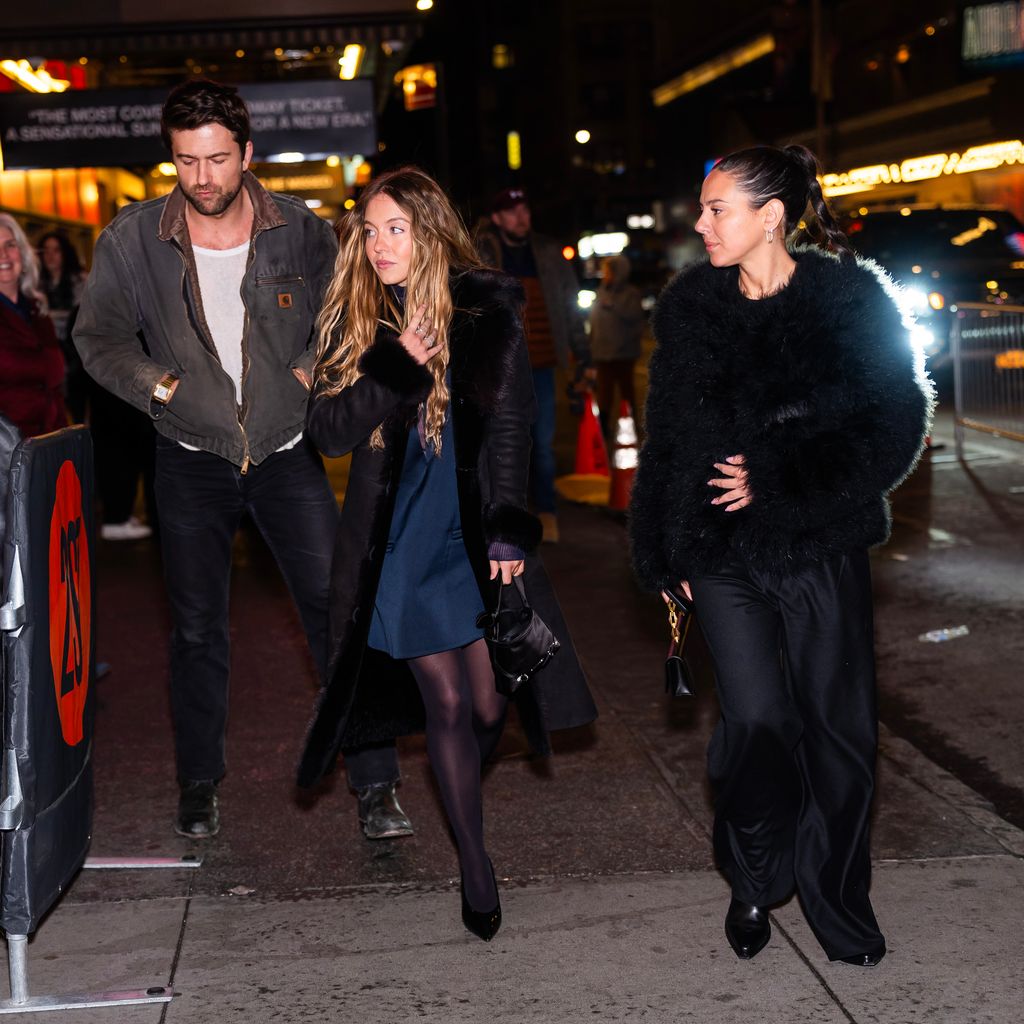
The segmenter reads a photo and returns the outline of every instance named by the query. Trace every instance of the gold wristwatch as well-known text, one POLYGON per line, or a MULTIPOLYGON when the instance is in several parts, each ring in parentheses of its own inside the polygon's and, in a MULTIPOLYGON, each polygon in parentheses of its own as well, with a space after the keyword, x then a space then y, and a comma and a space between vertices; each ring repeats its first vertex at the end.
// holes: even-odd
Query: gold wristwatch
POLYGON ((152 392, 152 400, 162 405, 167 405, 172 395, 178 379, 174 374, 168 373, 156 383, 152 392))

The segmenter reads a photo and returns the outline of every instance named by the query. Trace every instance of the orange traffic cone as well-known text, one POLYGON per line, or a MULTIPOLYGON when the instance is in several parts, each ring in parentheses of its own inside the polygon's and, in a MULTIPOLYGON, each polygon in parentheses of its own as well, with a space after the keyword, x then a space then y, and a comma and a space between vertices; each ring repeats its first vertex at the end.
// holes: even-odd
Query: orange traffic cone
POLYGON ((622 400, 617 424, 609 501, 608 508, 617 511, 624 511, 628 506, 631 487, 638 462, 637 435, 631 407, 627 401, 622 400))
POLYGON ((608 456, 598 416, 598 408, 592 394, 583 402, 583 409, 578 434, 575 468, 575 475, 588 475, 609 476, 608 456))

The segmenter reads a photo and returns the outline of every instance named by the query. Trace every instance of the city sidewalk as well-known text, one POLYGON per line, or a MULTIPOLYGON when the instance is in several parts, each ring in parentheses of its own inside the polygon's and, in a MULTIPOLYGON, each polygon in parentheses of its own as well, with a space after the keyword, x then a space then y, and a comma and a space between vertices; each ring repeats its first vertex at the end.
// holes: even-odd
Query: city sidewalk
MULTIPOLYGON (((499 876, 506 924, 490 945, 469 936, 459 921, 458 872, 419 736, 402 740, 402 801, 416 824, 416 837, 370 844, 358 832, 354 802, 337 776, 312 800, 294 791, 293 771, 315 688, 295 613, 268 553, 250 533, 239 539, 233 595, 233 702, 228 775, 222 786, 223 833, 206 846, 180 839, 171 831, 175 797, 166 691, 166 612, 155 551, 148 544, 102 545, 99 554, 99 654, 113 669, 98 685, 94 856, 202 856, 199 869, 82 872, 31 940, 30 991, 36 996, 170 985, 179 993, 172 1004, 61 1012, 67 1022, 319 1022, 647 1021, 929 1024, 1015 1024, 1020 1018, 1019 956, 1014 943, 1024 908, 1024 834, 996 815, 988 802, 884 727, 874 839, 874 902, 891 952, 874 971, 827 963, 794 901, 773 912, 773 941, 753 962, 738 962, 722 934, 728 890, 711 863, 704 748, 717 711, 705 664, 697 698, 671 701, 662 694, 661 667, 667 636, 660 600, 637 593, 630 575, 621 521, 599 510, 569 507, 563 514, 563 542, 543 552, 601 708, 597 726, 557 737, 557 754, 549 763, 531 761, 513 721, 485 782, 488 845, 499 876)), ((903 665, 895 645, 879 662, 882 689, 896 685, 903 665)), ((979 500, 965 487, 956 506, 979 500)))

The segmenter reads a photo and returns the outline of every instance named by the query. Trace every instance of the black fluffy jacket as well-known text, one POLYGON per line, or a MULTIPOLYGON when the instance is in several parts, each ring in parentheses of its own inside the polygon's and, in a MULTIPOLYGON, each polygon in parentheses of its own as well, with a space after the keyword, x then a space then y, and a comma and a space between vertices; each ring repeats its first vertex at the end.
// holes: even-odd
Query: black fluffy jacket
POLYGON ((775 295, 752 301, 740 293, 737 267, 720 269, 703 262, 681 272, 664 290, 652 319, 657 345, 650 363, 646 431, 631 501, 631 533, 635 571, 644 587, 657 591, 737 561, 772 576, 787 575, 828 556, 882 543, 891 526, 887 494, 909 474, 922 450, 934 394, 910 341, 909 323, 897 304, 898 289, 875 263, 839 258, 813 247, 792 252, 798 264, 788 285, 775 295), (724 492, 707 481, 721 475, 712 465, 736 454, 745 456, 752 502, 735 513, 710 501, 724 492))

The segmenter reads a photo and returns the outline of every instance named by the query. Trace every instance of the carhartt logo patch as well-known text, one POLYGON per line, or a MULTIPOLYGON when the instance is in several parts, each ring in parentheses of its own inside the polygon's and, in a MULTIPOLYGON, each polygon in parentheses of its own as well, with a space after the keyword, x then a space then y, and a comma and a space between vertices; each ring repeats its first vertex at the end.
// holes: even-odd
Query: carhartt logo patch
POLYGON ((283 309, 291 308, 293 304, 293 299, 291 293, 278 293, 278 306, 283 309))

